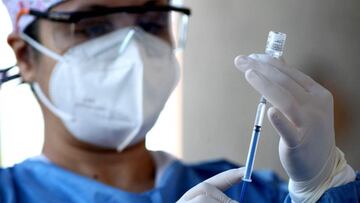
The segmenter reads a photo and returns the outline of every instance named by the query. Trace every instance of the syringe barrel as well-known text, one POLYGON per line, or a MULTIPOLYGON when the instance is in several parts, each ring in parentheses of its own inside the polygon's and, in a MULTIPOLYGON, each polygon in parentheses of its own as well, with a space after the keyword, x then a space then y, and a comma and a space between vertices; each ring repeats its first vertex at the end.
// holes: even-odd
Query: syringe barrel
MULTIPOLYGON (((257 110, 255 121, 254 128, 248 154, 246 165, 246 169, 243 180, 249 182, 251 182, 251 177, 257 149, 257 147, 260 135, 262 125, 266 109, 266 99, 262 96, 259 104, 257 110)), ((283 54, 285 44, 287 35, 283 33, 279 32, 270 31, 268 37, 266 46, 265 53, 275 58, 280 58, 283 54)))
POLYGON ((264 101, 259 103, 256 115, 254 128, 253 131, 249 149, 246 165, 246 168, 245 173, 243 179, 245 181, 251 182, 251 177, 253 169, 254 162, 255 160, 258 143, 260 136, 261 128, 266 109, 266 102, 263 98, 260 100, 264 101))
MULTIPOLYGON (((254 128, 252 135, 251 141, 247 158, 246 164, 246 168, 245 173, 243 179, 243 185, 240 197, 240 203, 243 203, 245 197, 247 185, 252 181, 251 179, 255 158, 258 144, 260 136, 262 123, 263 121, 266 109, 266 99, 262 96, 257 109, 254 128)), ((280 58, 283 54, 284 47, 286 39, 286 34, 283 33, 270 31, 267 42, 265 53, 275 58, 280 58)))

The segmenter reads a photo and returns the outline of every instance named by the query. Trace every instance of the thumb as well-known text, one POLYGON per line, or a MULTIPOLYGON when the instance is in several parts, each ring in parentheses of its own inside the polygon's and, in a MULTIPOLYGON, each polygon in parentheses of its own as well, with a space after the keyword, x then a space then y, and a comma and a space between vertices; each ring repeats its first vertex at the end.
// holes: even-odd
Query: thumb
POLYGON ((268 110, 267 114, 270 121, 274 128, 284 141, 287 146, 289 147, 293 147, 297 146, 300 142, 300 138, 298 132, 298 131, 294 125, 276 108, 272 107, 268 110))
POLYGON ((217 200, 221 202, 232 202, 230 198, 229 198, 224 194, 221 192, 229 188, 233 185, 241 181, 242 178, 244 174, 245 169, 244 167, 242 168, 229 170, 212 177, 197 185, 185 193, 180 199, 177 203, 180 203, 187 202, 196 198, 205 198, 204 196, 208 196, 206 198, 212 198, 217 200))
POLYGON ((206 180, 205 182, 212 185, 218 189, 222 191, 224 191, 226 190, 235 184, 240 182, 241 181, 245 171, 245 167, 241 167, 243 168, 233 169, 229 170, 221 173, 206 180))

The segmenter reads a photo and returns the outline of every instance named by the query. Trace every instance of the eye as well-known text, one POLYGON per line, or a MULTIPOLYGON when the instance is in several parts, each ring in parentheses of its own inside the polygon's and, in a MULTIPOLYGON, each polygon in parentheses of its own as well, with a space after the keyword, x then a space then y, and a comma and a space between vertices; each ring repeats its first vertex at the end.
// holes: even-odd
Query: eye
POLYGON ((145 31, 152 34, 156 35, 163 32, 163 31, 168 27, 161 24, 154 22, 139 22, 138 25, 145 31))
POLYGON ((114 30, 114 28, 113 24, 109 21, 99 21, 95 22, 82 22, 81 24, 77 24, 75 30, 75 34, 76 36, 89 38, 89 39, 101 36, 106 34, 109 33, 114 30))
POLYGON ((140 27, 145 31, 152 34, 156 35, 160 35, 164 33, 164 32, 168 32, 169 27, 168 16, 167 14, 163 14, 149 15, 150 14, 139 17, 136 24, 140 27))

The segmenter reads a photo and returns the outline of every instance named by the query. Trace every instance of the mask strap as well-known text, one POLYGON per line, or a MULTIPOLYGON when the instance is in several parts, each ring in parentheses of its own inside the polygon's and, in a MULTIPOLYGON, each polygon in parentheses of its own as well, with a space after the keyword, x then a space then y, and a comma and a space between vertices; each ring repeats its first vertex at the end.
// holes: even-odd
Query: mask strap
POLYGON ((30 37, 26 34, 22 32, 20 33, 20 37, 34 48, 40 52, 59 62, 61 62, 63 61, 63 57, 60 55, 49 49, 30 37))
POLYGON ((138 128, 132 135, 128 137, 117 147, 117 151, 120 152, 124 150, 125 148, 129 146, 132 141, 136 138, 138 133, 139 133, 140 129, 140 127, 138 127, 138 128))
POLYGON ((39 84, 38 83, 34 83, 32 84, 34 89, 35 93, 41 102, 53 113, 60 118, 66 120, 72 120, 73 118, 68 114, 60 110, 51 103, 51 102, 45 95, 41 89, 39 84))

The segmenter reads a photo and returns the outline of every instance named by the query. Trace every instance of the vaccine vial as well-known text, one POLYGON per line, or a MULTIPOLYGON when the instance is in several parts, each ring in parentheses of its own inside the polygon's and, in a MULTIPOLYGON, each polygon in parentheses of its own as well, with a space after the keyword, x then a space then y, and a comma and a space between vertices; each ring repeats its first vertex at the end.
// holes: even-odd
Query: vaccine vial
POLYGON ((265 53, 275 58, 279 58, 283 55, 285 43, 286 41, 286 35, 285 33, 270 31, 268 37, 266 46, 265 53))

